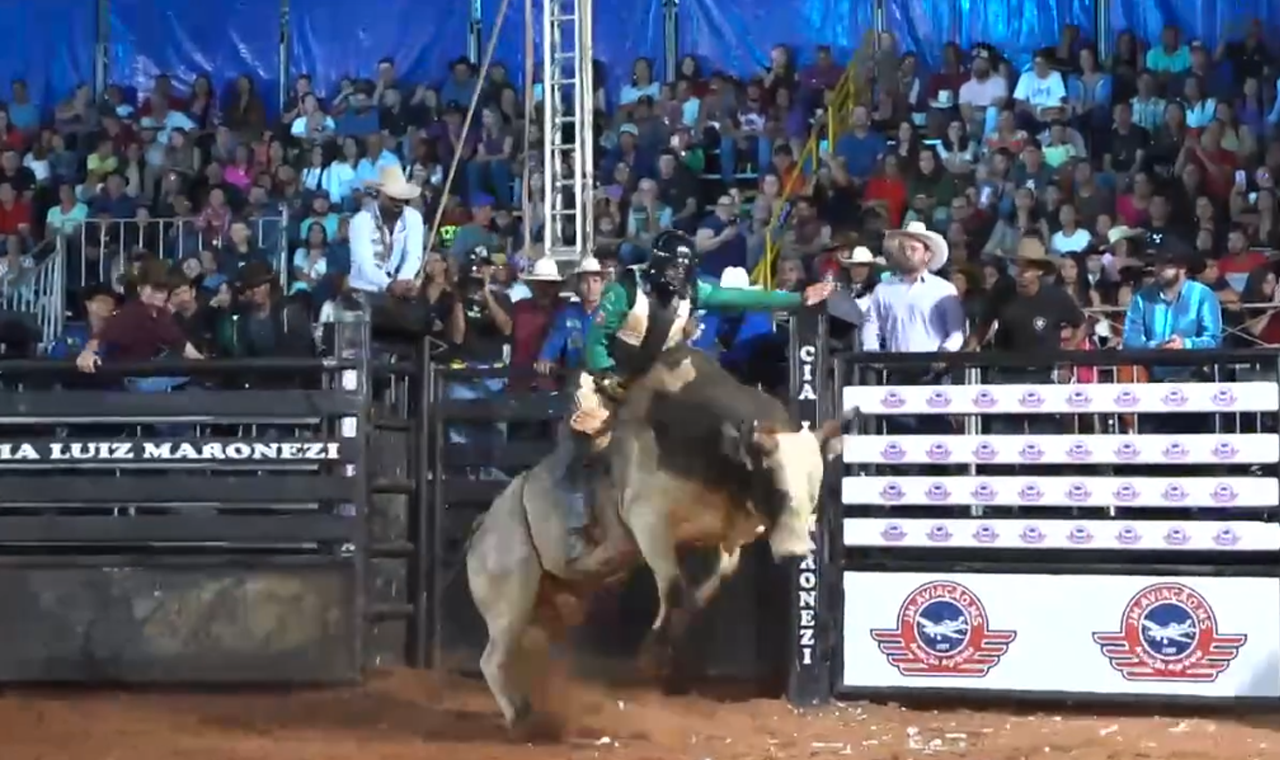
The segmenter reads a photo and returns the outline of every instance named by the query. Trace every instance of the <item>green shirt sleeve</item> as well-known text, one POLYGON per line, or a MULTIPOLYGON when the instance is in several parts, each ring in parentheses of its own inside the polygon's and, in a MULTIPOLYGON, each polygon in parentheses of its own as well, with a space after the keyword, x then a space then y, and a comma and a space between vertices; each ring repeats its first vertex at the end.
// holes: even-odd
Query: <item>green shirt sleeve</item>
POLYGON ((630 308, 625 289, 619 283, 612 283, 604 291, 596 314, 590 323, 586 331, 584 355, 586 370, 591 373, 610 370, 616 365, 610 351, 610 347, 630 308))
POLYGON ((698 286, 698 308, 776 311, 788 311, 802 307, 803 300, 800 294, 794 293, 756 289, 722 288, 715 284, 699 281, 698 286))

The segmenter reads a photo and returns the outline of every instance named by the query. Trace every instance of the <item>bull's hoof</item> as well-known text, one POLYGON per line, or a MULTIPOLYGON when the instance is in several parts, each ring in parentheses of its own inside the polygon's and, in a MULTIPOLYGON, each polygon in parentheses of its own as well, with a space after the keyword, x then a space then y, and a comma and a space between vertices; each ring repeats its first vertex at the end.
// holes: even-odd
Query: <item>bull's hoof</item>
POLYGON ((541 712, 535 713, 527 699, 518 708, 517 717, 511 723, 509 727, 511 739, 518 743, 552 743, 561 741, 565 732, 565 726, 562 720, 553 715, 541 712))
POLYGON ((641 673, 646 677, 661 682, 665 681, 671 670, 674 653, 671 643, 664 631, 652 631, 646 638, 641 647, 639 655, 639 666, 641 673))
POLYGON ((507 727, 513 731, 517 731, 520 727, 526 725, 531 719, 533 714, 532 703, 528 698, 521 698, 514 703, 514 711, 507 727))

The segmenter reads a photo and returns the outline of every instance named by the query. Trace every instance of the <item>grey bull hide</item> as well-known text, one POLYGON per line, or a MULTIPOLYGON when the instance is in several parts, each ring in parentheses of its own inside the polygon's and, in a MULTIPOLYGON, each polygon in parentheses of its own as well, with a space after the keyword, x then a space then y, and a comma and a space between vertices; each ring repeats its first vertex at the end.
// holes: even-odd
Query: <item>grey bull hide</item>
MULTIPOLYGON (((742 546, 763 536, 777 559, 804 556, 811 550, 810 529, 821 491, 825 461, 838 453, 838 424, 830 422, 817 431, 799 428, 778 400, 738 382, 706 355, 685 349, 669 350, 649 373, 628 388, 628 396, 615 413, 603 474, 598 477, 597 514, 605 534, 620 543, 611 575, 631 568, 639 558, 653 570, 661 602, 647 649, 662 658, 695 611, 705 605, 736 568, 742 546), (683 545, 718 548, 719 566, 699 588, 688 589, 678 564, 677 549, 683 545)), ((538 465, 514 479, 482 518, 467 550, 467 570, 471 594, 488 627, 489 639, 480 666, 509 726, 515 726, 532 713, 530 674, 544 655, 525 634, 538 627, 554 635, 565 625, 565 601, 581 599, 607 578, 577 579, 567 575, 568 529, 555 480, 573 449, 563 435, 555 450, 538 465)))

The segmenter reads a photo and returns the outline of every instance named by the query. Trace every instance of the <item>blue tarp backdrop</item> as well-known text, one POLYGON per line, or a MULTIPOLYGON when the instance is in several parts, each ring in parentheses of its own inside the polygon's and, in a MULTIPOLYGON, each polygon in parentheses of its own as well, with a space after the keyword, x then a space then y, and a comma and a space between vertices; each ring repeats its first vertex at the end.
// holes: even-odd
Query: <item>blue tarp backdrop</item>
MULTIPOLYGON (((1091 39, 1102 16, 1113 34, 1129 27, 1151 41, 1168 22, 1211 44, 1238 35, 1245 21, 1259 17, 1274 31, 1280 24, 1280 5, 1274 0, 679 0, 677 55, 694 54, 707 67, 748 75, 759 71, 776 43, 791 46, 804 62, 816 44, 829 44, 845 55, 875 28, 875 7, 882 2, 885 29, 897 37, 901 49, 917 51, 927 64, 935 64, 944 42, 992 42, 1023 62, 1035 48, 1054 43, 1063 24, 1078 24, 1091 39)), ((77 83, 94 81, 95 45, 104 45, 106 80, 146 90, 157 73, 167 72, 184 86, 199 73, 212 73, 219 88, 238 73, 253 74, 270 104, 275 102, 281 67, 281 3, 276 0, 106 0, 106 25, 100 24, 99 0, 0 0, 0 16, 6 23, 6 44, 0 47, 0 78, 25 78, 46 107, 72 90, 77 83)), ((440 80, 450 59, 466 54, 473 3, 455 0, 425 6, 416 0, 382 0, 375 5, 345 0, 288 0, 287 75, 310 72, 323 92, 345 74, 370 75, 380 57, 391 56, 407 81, 440 80)), ((597 0, 593 57, 605 62, 614 85, 628 77, 633 59, 650 56, 663 77, 665 0, 597 0)), ((495 54, 520 79, 524 46, 523 0, 512 0, 495 54)), ((501 0, 478 0, 486 39, 501 0)), ((540 11, 547 0, 536 0, 536 45, 541 49, 540 11)))

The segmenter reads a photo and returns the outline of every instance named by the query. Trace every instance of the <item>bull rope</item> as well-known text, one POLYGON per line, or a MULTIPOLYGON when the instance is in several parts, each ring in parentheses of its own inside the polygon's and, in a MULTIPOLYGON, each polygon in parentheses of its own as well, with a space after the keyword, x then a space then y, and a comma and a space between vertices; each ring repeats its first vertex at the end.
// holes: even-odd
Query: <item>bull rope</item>
MULTIPOLYGON (((476 79, 476 86, 472 95, 462 126, 460 144, 464 144, 483 90, 483 85, 492 60, 509 5, 511 0, 502 0, 482 60, 476 79)), ((427 238, 420 268, 415 278, 416 287, 421 288, 426 272, 429 252, 432 250, 447 202, 445 202, 460 165, 463 151, 459 148, 454 154, 444 185, 444 195, 438 204, 427 238)), ((526 20, 527 25, 532 23, 531 13, 526 20)), ((530 89, 532 83, 526 82, 526 92, 530 89)), ((526 6, 530 4, 532 0, 526 0, 526 6)))

